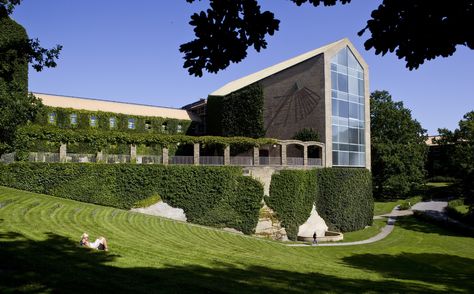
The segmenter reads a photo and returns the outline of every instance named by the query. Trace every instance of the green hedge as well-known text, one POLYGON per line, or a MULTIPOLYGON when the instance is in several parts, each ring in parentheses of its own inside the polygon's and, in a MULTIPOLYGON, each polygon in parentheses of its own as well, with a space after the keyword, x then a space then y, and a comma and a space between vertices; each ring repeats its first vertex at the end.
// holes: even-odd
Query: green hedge
POLYGON ((319 194, 316 200, 316 206, 318 213, 326 222, 330 230, 346 232, 359 230, 373 223, 373 218, 374 202, 372 192, 372 181, 371 174, 368 170, 359 168, 325 168, 317 171, 319 194))
POLYGON ((277 217, 285 228, 289 239, 296 240, 298 232, 298 227, 306 221, 310 215, 317 191, 316 174, 315 170, 309 171, 283 170, 278 174, 272 176, 270 188, 270 196, 265 199, 268 206, 277 212, 277 217))
POLYGON ((278 218, 286 229, 289 238, 295 241, 298 231, 298 227, 308 219, 313 204, 315 204, 319 215, 325 220, 330 230, 346 232, 359 230, 372 223, 374 202, 372 194, 371 175, 369 171, 365 169, 339 168, 324 168, 307 171, 285 170, 273 175, 270 188, 270 197, 266 198, 266 202, 276 213, 278 218))
POLYGON ((182 120, 159 117, 152 117, 132 115, 108 112, 81 110, 69 108, 52 107, 46 106, 41 114, 37 116, 34 124, 45 126, 52 125, 49 121, 49 114, 54 112, 55 116, 54 125, 62 129, 97 129, 105 131, 112 130, 124 132, 139 133, 166 134, 192 134, 192 129, 194 126, 190 120, 182 120), (128 119, 134 119, 135 129, 128 129, 128 119), (71 121, 71 114, 77 114, 77 123, 72 125, 71 121), (90 126, 90 119, 93 115, 96 119, 96 126, 90 126), (111 129, 109 119, 115 117, 115 127, 111 129), (178 132, 178 126, 182 127, 178 132))
POLYGON ((248 234, 252 233, 257 224, 260 205, 263 195, 263 186, 257 181, 243 176, 240 168, 232 167, 171 166, 120 164, 113 165, 66 163, 30 163, 22 162, 0 166, 0 185, 40 193, 86 202, 127 209, 133 207, 135 203, 157 194, 166 202, 172 206, 182 208, 190 222, 205 225, 219 227, 231 227, 248 234))
POLYGON ((265 136, 265 132, 263 120, 263 110, 264 102, 263 91, 260 85, 256 83, 223 97, 215 96, 208 96, 207 125, 209 133, 213 135, 219 135, 228 137, 233 136, 242 136, 256 138, 260 138, 265 136))

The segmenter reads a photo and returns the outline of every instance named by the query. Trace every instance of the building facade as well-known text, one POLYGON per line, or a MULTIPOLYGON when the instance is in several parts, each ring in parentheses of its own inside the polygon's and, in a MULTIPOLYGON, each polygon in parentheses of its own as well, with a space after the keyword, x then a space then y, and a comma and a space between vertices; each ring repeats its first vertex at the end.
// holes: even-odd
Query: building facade
MULTIPOLYGON (((263 89, 263 123, 265 130, 265 136, 285 140, 292 139, 296 133, 305 128, 311 128, 319 134, 320 141, 326 145, 325 152, 325 166, 364 167, 370 169, 370 114, 369 73, 368 65, 347 38, 298 56, 229 83, 209 95, 225 97, 253 85, 257 84, 263 89)), ((201 100, 199 104, 201 112, 204 104, 201 100)))

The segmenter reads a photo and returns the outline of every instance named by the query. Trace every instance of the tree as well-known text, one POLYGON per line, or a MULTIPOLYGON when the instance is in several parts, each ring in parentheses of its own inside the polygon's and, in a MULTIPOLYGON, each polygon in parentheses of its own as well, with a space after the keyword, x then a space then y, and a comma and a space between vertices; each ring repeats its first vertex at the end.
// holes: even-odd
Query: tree
MULTIPOLYGON (((405 59, 407 68, 411 70, 419 67, 426 60, 430 60, 440 56, 446 57, 452 55, 456 50, 456 45, 462 45, 474 50, 474 35, 471 29, 474 25, 474 0, 459 0, 453 3, 446 0, 440 1, 413 0, 409 1, 391 0, 383 0, 382 4, 372 11, 371 18, 367 21, 367 25, 357 35, 362 36, 367 29, 372 34, 364 43, 366 50, 375 49, 375 53, 384 55, 388 52, 395 52, 399 59, 405 59)), ((248 48, 252 47, 258 52, 267 47, 266 37, 278 31, 280 21, 274 17, 274 13, 267 11, 262 12, 257 0, 209 0, 210 5, 209 9, 192 15, 190 25, 194 27, 195 39, 180 46, 180 50, 184 55, 184 68, 188 68, 189 74, 202 77, 203 70, 214 73, 226 68, 232 63, 238 63, 246 57, 248 48)), ((338 4, 348 4, 352 0, 290 0, 299 6, 308 3, 316 7, 321 5, 332 6, 338 4)), ((196 0, 185 0, 190 3, 196 0)))
POLYGON ((376 91, 371 94, 371 140, 372 172, 373 176, 374 190, 376 197, 398 197, 405 196, 414 188, 423 182, 425 172, 424 167, 427 151, 427 147, 425 143, 426 137, 426 131, 421 126, 419 122, 412 118, 410 110, 404 107, 402 102, 394 102, 390 94, 386 91, 376 91))
POLYGON ((455 167, 455 176, 461 180, 461 186, 463 194, 471 208, 471 213, 474 213, 473 209, 474 205, 474 111, 470 111, 464 115, 462 120, 459 123, 459 127, 453 132, 447 129, 439 129, 440 139, 436 141, 439 145, 453 147, 450 160, 451 164, 455 167))
POLYGON ((20 4, 21 0, 0 0, 0 155, 6 152, 12 151, 15 137, 15 133, 18 127, 32 120, 41 109, 41 101, 36 98, 31 94, 28 94, 28 63, 32 63, 33 68, 40 72, 45 67, 55 67, 58 56, 61 49, 59 45, 52 49, 46 49, 41 47, 38 40, 29 39, 24 28, 9 17, 15 6, 20 4))
POLYGON ((319 141, 319 135, 316 131, 311 128, 304 128, 299 131, 293 136, 293 139, 303 141, 319 141))

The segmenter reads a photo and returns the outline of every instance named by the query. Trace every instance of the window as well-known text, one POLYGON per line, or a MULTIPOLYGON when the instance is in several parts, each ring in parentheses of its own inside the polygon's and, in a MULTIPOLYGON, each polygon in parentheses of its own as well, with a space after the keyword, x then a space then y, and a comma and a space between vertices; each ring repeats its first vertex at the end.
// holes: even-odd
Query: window
POLYGON ((166 122, 162 124, 161 128, 162 132, 166 132, 167 130, 167 123, 166 122))
POLYGON ((48 121, 51 124, 56 124, 56 113, 54 112, 50 113, 49 112, 48 121))
POLYGON ((183 125, 179 124, 177 126, 177 133, 182 133, 182 126, 183 125))
POLYGON ((151 130, 152 128, 152 124, 150 120, 146 120, 145 123, 145 130, 151 130))
POLYGON ((135 129, 135 118, 129 118, 128 121, 128 129, 135 129))
POLYGON ((332 58, 330 67, 331 71, 332 101, 332 112, 333 166, 365 166, 365 102, 364 73, 363 69, 349 48, 347 47, 342 49, 332 58))
POLYGON ((92 127, 96 127, 97 125, 97 117, 95 115, 91 115, 90 118, 90 126, 92 127))
POLYGON ((116 118, 114 117, 110 117, 109 120, 109 125, 110 129, 112 129, 116 128, 116 118))
POLYGON ((77 125, 77 115, 76 113, 72 113, 71 115, 70 113, 70 124, 73 125, 77 125))

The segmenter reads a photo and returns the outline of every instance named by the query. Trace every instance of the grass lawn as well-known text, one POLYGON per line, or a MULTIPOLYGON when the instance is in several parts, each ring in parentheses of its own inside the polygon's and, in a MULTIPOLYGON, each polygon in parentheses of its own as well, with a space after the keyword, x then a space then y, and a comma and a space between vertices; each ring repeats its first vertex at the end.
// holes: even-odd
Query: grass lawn
POLYGON ((395 200, 397 201, 392 201, 382 202, 378 201, 374 202, 374 215, 381 215, 389 213, 393 210, 394 207, 402 203, 405 200, 395 200))
POLYGON ((344 233, 344 240, 340 242, 351 242, 365 240, 370 238, 378 234, 381 230, 387 223, 387 219, 383 218, 385 219, 380 219, 374 220, 372 226, 369 227, 355 232, 350 232, 344 233))
POLYGON ((474 289, 474 239, 457 235, 409 217, 398 219, 394 232, 382 241, 368 245, 340 247, 288 247, 278 243, 121 210, 0 187, 0 292, 103 292, 128 293, 225 292, 238 293, 275 292, 296 293, 319 292, 350 293, 373 292, 400 293, 408 292, 455 293, 472 293, 474 289), (80 236, 86 230, 93 239, 100 234, 109 238, 110 251, 106 253, 80 248, 78 244, 80 236))

